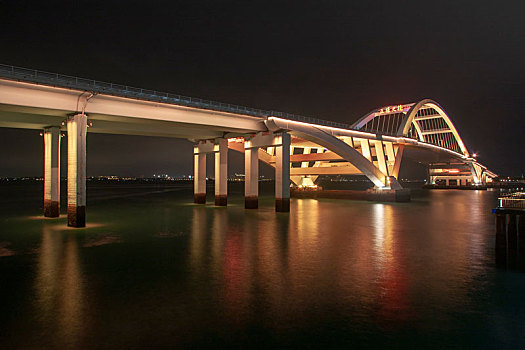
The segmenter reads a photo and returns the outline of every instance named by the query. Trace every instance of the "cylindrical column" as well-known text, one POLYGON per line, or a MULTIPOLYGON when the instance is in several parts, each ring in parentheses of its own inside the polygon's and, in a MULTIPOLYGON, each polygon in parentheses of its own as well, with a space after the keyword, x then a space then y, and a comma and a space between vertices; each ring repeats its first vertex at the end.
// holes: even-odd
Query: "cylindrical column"
POLYGON ((227 159, 228 153, 228 139, 219 139, 215 146, 215 205, 220 206, 227 206, 227 189, 228 163, 227 159))
POLYGON ((195 146, 194 151, 194 202, 198 204, 206 204, 206 153, 198 153, 199 151, 197 146, 195 146))
POLYGON ((44 130, 43 136, 44 140, 44 217, 58 217, 60 214, 60 138, 60 131, 59 127, 51 127, 44 130))
POLYGON ((290 212, 290 135, 286 133, 285 132, 275 138, 280 138, 276 144, 281 144, 281 146, 276 147, 275 180, 275 208, 277 212, 290 212))
POLYGON ((258 161, 258 147, 245 148, 245 209, 258 209, 258 180, 259 176, 258 161))
POLYGON ((86 155, 86 146, 87 116, 84 114, 77 114, 68 119, 67 125, 68 141, 68 157, 67 186, 68 222, 68 226, 77 227, 84 227, 86 222, 86 155))

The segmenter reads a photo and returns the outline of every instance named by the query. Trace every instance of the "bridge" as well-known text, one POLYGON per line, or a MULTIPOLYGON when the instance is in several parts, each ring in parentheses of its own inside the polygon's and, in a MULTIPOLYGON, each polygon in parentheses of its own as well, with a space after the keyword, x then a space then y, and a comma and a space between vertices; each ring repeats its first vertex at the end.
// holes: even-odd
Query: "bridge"
POLYGON ((307 187, 314 186, 319 175, 364 175, 372 182, 376 191, 395 191, 403 189, 398 180, 402 159, 409 158, 429 165, 429 181, 433 184, 472 186, 482 185, 496 176, 470 154, 447 113, 437 102, 427 99, 413 103, 382 107, 370 112, 351 125, 275 111, 256 109, 58 74, 4 65, 0 65, 0 127, 43 130, 44 150, 44 216, 57 217, 60 212, 60 141, 63 131, 67 131, 67 209, 69 226, 85 227, 86 197, 86 132, 184 138, 194 143, 194 202, 203 205, 206 201, 206 156, 213 155, 215 159, 215 205, 227 206, 228 149, 243 152, 245 159, 245 209, 258 208, 259 160, 275 167, 275 181, 276 211, 289 212, 290 186, 307 187))

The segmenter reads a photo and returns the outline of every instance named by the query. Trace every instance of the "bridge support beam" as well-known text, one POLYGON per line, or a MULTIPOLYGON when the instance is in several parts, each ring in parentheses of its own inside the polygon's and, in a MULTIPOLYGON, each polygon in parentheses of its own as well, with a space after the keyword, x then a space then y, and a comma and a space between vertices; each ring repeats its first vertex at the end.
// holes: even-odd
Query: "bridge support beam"
POLYGON ((385 154, 383 145, 383 141, 379 140, 373 142, 375 147, 374 147, 376 152, 376 156, 378 164, 380 171, 388 176, 389 175, 388 170, 387 163, 385 158, 385 154))
POLYGON ((276 151, 275 181, 275 208, 277 212, 290 212, 290 145, 291 139, 289 133, 282 133, 276 137, 275 144, 281 144, 275 147, 276 151))
POLYGON ((397 179, 399 179, 399 173, 401 165, 404 149, 404 145, 397 145, 395 148, 395 159, 393 167, 392 175, 397 179))
POLYGON ((215 153, 215 205, 220 206, 227 206, 228 164, 228 139, 217 139, 214 147, 215 153))
POLYGON ((251 147, 246 145, 251 143, 248 140, 245 144, 245 209, 258 209, 258 182, 259 174, 258 159, 259 161, 258 152, 258 147, 251 147))
POLYGON ((60 131, 59 127, 51 127, 45 129, 43 133, 44 145, 44 217, 58 217, 60 214, 60 138, 60 131))
POLYGON ((194 203, 201 204, 206 204, 206 153, 199 153, 199 147, 195 145, 194 150, 194 203))
POLYGON ((68 226, 75 227, 85 227, 86 221, 86 146, 87 116, 84 114, 76 114, 68 119, 67 123, 68 145, 67 198, 68 226))

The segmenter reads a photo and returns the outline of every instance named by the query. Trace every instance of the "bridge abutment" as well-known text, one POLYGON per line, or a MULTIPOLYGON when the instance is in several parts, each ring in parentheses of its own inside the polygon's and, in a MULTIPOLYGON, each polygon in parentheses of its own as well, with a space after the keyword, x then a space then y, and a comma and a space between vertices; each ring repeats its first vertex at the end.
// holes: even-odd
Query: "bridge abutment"
POLYGON ((60 131, 59 127, 51 127, 45 129, 43 133, 44 145, 44 217, 58 217, 60 214, 60 138, 60 131))
POLYGON ((87 116, 84 114, 76 114, 68 119, 67 123, 68 143, 67 199, 68 226, 75 227, 85 227, 86 221, 86 146, 87 116))

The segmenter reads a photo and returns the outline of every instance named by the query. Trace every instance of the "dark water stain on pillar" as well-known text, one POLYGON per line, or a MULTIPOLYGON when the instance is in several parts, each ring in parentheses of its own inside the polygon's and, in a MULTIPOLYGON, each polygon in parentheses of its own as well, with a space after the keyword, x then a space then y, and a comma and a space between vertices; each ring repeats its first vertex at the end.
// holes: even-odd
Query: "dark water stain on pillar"
POLYGON ((60 203, 57 201, 48 200, 44 200, 44 216, 47 217, 59 217, 60 213, 60 203))
POLYGON ((73 227, 85 227, 86 225, 86 207, 82 206, 68 205, 68 226, 73 227))
POLYGON ((258 196, 246 196, 245 199, 245 209, 257 209, 258 207, 258 196))
POLYGON ((206 193, 195 193, 194 196, 194 203, 199 204, 205 204, 206 202, 206 193))
POLYGON ((216 195, 215 198, 215 205, 218 206, 227 206, 227 195, 216 195))
POLYGON ((275 208, 276 212, 289 212, 290 210, 290 198, 276 198, 275 203, 275 208))

